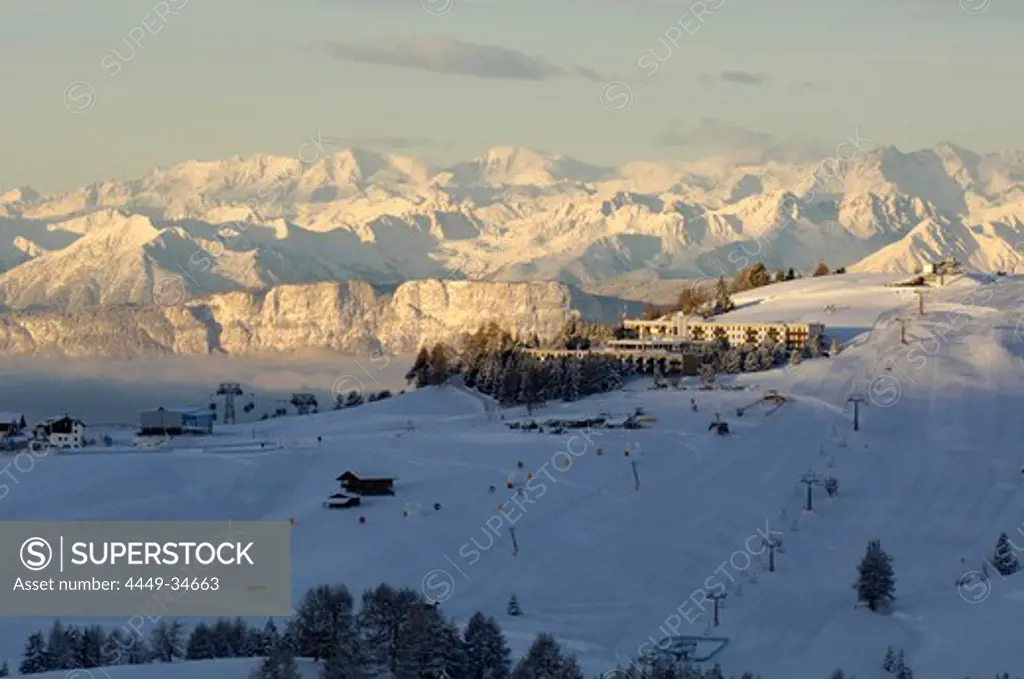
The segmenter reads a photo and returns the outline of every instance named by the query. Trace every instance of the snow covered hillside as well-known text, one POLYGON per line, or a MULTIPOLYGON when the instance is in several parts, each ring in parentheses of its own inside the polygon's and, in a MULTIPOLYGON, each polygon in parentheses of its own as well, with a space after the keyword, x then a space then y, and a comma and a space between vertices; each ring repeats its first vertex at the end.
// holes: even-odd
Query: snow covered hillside
MULTIPOLYGON (((510 430, 485 400, 454 386, 424 389, 350 410, 220 428, 206 447, 142 453, 56 455, 39 460, 3 500, 4 520, 295 520, 292 537, 294 597, 317 583, 343 582, 356 592, 384 581, 422 589, 461 623, 477 609, 498 618, 517 653, 540 631, 551 632, 579 656, 589 678, 636 655, 639 645, 670 632, 701 635, 710 627, 711 607, 694 592, 718 585, 729 591, 715 635, 730 639, 717 659, 730 674, 750 669, 768 679, 826 678, 837 667, 862 679, 883 678, 881 663, 888 645, 904 649, 916 676, 941 679, 1020 671, 1019 621, 1024 600, 1024 573, 957 589, 959 576, 982 568, 1002 531, 1024 545, 1024 480, 1018 421, 1024 405, 1024 344, 1020 333, 1024 277, 968 277, 927 293, 925 316, 916 316, 917 300, 882 285, 892 276, 860 274, 790 281, 738 295, 735 319, 821 320, 847 344, 840 355, 734 379, 747 391, 650 391, 642 379, 621 391, 570 403, 550 403, 536 416, 627 414, 642 406, 655 421, 646 429, 554 434, 510 430), (874 538, 893 556, 897 580, 895 609, 887 616, 857 608, 852 583, 867 542, 874 538), (320 506, 344 470, 397 476, 396 498, 368 498, 357 511, 327 511, 320 506), (841 490, 833 500, 816 488, 813 512, 805 512, 801 476, 809 470, 838 478, 841 490), (735 409, 760 398, 765 389, 776 389, 790 400, 772 415, 757 407, 736 418, 735 409), (516 504, 504 484, 510 473, 530 471, 536 482, 516 504), (767 572, 763 534, 784 538, 776 572, 767 572), (707 430, 716 412, 730 424, 732 434, 718 437, 707 430), (513 618, 504 614, 510 591, 517 595, 525 615, 513 618), (849 396, 861 396, 860 431, 853 431, 849 396), (427 508, 423 515, 402 516, 407 502, 427 508), (908 317, 907 344, 900 343, 899 317, 908 317), (280 442, 282 450, 259 450, 259 441, 280 442), (514 524, 519 551, 514 556, 508 528, 514 524), (251 448, 217 448, 217 444, 246 442, 251 448), (641 485, 636 487, 630 462, 636 462, 641 485)), ((48 623, 39 619, 2 619, 0 654, 16 658, 28 633, 48 623)), ((166 679, 193 679, 194 664, 159 667, 166 679)), ((152 678, 149 668, 115 668, 112 679, 152 678)), ((248 665, 221 663, 218 677, 243 679, 248 665)), ((506 421, 525 414, 512 409, 502 414, 506 421)))
POLYGON ((353 279, 379 284, 451 276, 479 280, 555 280, 587 286, 647 272, 661 278, 736 272, 738 257, 762 259, 769 268, 811 269, 820 262, 870 271, 907 271, 929 258, 951 255, 977 270, 1013 269, 1024 251, 1024 165, 1019 154, 980 155, 949 143, 907 154, 860 137, 859 133, 819 163, 628 163, 614 170, 521 148, 492 148, 476 159, 446 168, 430 167, 413 159, 352 149, 322 154, 311 162, 265 155, 221 161, 187 162, 130 180, 96 183, 65 194, 41 196, 27 187, 0 194, 0 306, 15 309, 147 302, 161 278, 178 277, 191 297, 236 290, 353 279))

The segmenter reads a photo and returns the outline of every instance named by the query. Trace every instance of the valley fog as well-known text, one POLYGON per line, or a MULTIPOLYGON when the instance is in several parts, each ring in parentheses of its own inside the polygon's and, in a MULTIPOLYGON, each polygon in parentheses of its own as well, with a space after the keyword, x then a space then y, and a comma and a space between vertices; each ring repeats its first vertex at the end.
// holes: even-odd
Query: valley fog
MULTIPOLYGON (((411 356, 343 355, 320 353, 300 356, 276 356, 263 358, 201 357, 167 357, 126 360, 94 360, 39 358, 0 359, 0 411, 22 413, 29 425, 50 416, 66 413, 82 420, 88 425, 137 425, 140 410, 162 406, 205 406, 210 402, 220 382, 239 382, 247 395, 236 400, 237 422, 254 421, 284 404, 294 391, 315 394, 321 411, 329 410, 333 403, 332 392, 363 391, 364 397, 386 388, 394 393, 405 387, 404 375, 413 361, 411 356), (251 393, 255 407, 249 414, 242 410, 251 393)), ((219 416, 223 411, 223 399, 217 399, 219 416)))

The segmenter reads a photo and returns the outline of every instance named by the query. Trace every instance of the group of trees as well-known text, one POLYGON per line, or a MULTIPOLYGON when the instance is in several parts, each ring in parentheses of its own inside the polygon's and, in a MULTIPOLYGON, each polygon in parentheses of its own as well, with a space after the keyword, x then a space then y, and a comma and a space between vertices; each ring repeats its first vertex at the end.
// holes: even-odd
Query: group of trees
POLYGON ((344 585, 323 585, 309 589, 281 634, 271 619, 262 628, 250 626, 240 619, 197 624, 186 638, 182 624, 159 618, 147 638, 140 630, 123 627, 107 632, 100 625, 81 628, 55 621, 47 636, 38 631, 29 637, 19 672, 23 674, 117 665, 233 657, 263 657, 252 679, 300 679, 295 657, 308 658, 320 663, 322 679, 366 679, 389 674, 396 679, 502 679, 584 679, 574 655, 565 652, 551 635, 538 635, 526 656, 513 666, 507 643, 498 622, 477 612, 462 632, 417 591, 383 585, 363 593, 360 610, 356 610, 352 596, 344 585))
POLYGON ((30 674, 61 670, 84 669, 105 666, 170 662, 178 659, 195 660, 218 658, 266 656, 282 642, 274 621, 269 619, 262 628, 250 626, 240 618, 219 620, 212 624, 198 623, 186 639, 183 624, 172 620, 149 618, 153 625, 148 635, 144 634, 144 624, 137 628, 122 626, 109 631, 96 624, 82 628, 56 620, 46 635, 41 631, 34 633, 27 639, 19 674, 30 674))
MULTIPOLYGON (((581 357, 570 356, 542 362, 532 355, 521 350, 521 344, 493 323, 475 332, 463 337, 457 350, 443 343, 421 348, 406 378, 418 387, 441 385, 455 375, 461 375, 466 386, 493 397, 505 406, 520 404, 534 406, 551 400, 574 401, 584 396, 619 389, 628 372, 616 358, 592 353, 581 357)), ((568 335, 576 341, 589 342, 585 335, 568 335)))
POLYGON ((385 389, 375 392, 371 392, 364 398, 363 393, 358 390, 351 390, 344 394, 336 394, 335 399, 334 410, 339 410, 358 406, 364 403, 372 403, 376 401, 386 399, 392 396, 390 390, 385 389))
MULTIPOLYGON (((646 319, 651 320, 676 311, 709 317, 727 312, 735 308, 729 295, 803 277, 792 268, 785 271, 770 272, 762 262, 758 261, 742 269, 729 282, 722 276, 715 282, 699 279, 686 283, 675 304, 660 308, 650 304, 645 307, 643 315, 646 319)), ((833 271, 822 262, 811 274, 816 277, 825 275, 846 273, 845 267, 840 267, 833 271)))
MULTIPOLYGON (((295 658, 307 658, 319 664, 321 679, 370 679, 387 675, 396 679, 585 679, 575 656, 564 650, 551 634, 539 634, 523 657, 514 663, 505 635, 495 619, 476 612, 461 631, 435 604, 413 589, 381 585, 363 593, 358 611, 353 597, 345 585, 319 585, 307 591, 281 633, 271 618, 262 627, 251 626, 239 618, 197 624, 187 636, 180 622, 152 617, 150 633, 126 625, 108 632, 96 624, 82 628, 55 620, 48 633, 36 632, 28 638, 19 672, 25 674, 119 665, 235 657, 262 657, 251 679, 301 679, 295 658)), ((626 679, 726 679, 719 664, 707 669, 688 664, 678 664, 656 654, 647 654, 614 673, 626 679)), ((869 544, 856 585, 859 597, 870 606, 892 598, 894 580, 889 557, 875 540, 869 544)), ((914 679, 901 651, 897 654, 889 647, 882 666, 897 679, 914 679)), ((847 679, 838 668, 829 679, 847 679)), ((0 669, 0 677, 9 673, 5 662, 0 669)), ((739 679, 756 679, 749 671, 739 679)))
POLYGON ((901 649, 898 654, 894 652, 893 648, 889 646, 883 661, 883 669, 887 672, 891 674, 897 679, 913 679, 913 673, 910 667, 906 664, 904 651, 901 649))
POLYGON ((321 679, 358 679, 387 676, 397 679, 532 679, 584 679, 574 655, 564 651, 551 635, 541 634, 535 640, 526 655, 513 665, 510 651, 503 633, 495 618, 474 613, 461 633, 453 621, 446 619, 437 605, 425 600, 421 594, 411 589, 396 589, 385 584, 363 593, 360 610, 356 611, 352 596, 344 585, 322 585, 309 590, 299 605, 278 646, 269 653, 254 675, 254 679, 299 679, 294 657, 309 658, 321 664, 321 679))

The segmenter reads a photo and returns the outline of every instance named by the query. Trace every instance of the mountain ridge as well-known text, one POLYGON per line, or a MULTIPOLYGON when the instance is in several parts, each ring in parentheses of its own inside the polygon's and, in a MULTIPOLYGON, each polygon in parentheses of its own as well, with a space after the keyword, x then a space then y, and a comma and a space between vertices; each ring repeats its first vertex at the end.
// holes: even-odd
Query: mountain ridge
POLYGON ((7 191, 0 200, 0 307, 7 310, 51 308, 77 309, 94 305, 147 303, 158 280, 177 276, 190 296, 355 279, 378 285, 431 278, 501 281, 553 280, 585 288, 647 272, 660 279, 733 274, 756 258, 771 268, 809 270, 821 262, 854 270, 904 273, 934 257, 954 256, 978 270, 1013 269, 1024 253, 1024 154, 1012 151, 983 155, 947 141, 933 147, 905 153, 890 145, 858 148, 815 163, 637 161, 610 168, 520 147, 495 147, 470 160, 440 168, 406 156, 347 148, 310 161, 261 154, 224 161, 186 161, 128 180, 99 182, 64 193, 41 195, 28 187, 7 191))

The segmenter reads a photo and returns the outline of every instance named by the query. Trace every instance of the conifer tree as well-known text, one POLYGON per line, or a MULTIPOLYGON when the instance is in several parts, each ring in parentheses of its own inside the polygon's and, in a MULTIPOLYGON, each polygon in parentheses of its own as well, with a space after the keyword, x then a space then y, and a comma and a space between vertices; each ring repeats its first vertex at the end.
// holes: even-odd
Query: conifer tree
POLYGON ((887 672, 895 672, 897 660, 895 652, 892 646, 889 646, 883 661, 883 669, 887 672))
POLYGON ((495 620, 477 612, 470 619, 466 627, 462 642, 462 649, 464 660, 465 679, 507 679, 510 672, 510 652, 500 628, 495 620))
POLYGON ((400 626, 397 641, 395 679, 439 679, 443 677, 462 677, 462 657, 458 634, 454 624, 442 617, 438 608, 429 604, 414 604, 400 626))
POLYGON ((211 659, 217 657, 216 653, 216 649, 211 628, 206 623, 200 622, 193 629, 187 641, 185 657, 189 660, 196 660, 211 659))
POLYGON ((5 659, 0 665, 0 677, 5 677, 9 676, 10 672, 8 664, 5 659))
POLYGON ((49 661, 46 651, 46 645, 42 632, 35 632, 28 637, 23 654, 23 658, 19 666, 18 672, 23 675, 40 673, 49 671, 49 661))
POLYGON ((108 634, 104 643, 102 652, 103 666, 114 666, 126 663, 125 652, 130 644, 130 640, 120 628, 115 628, 108 634))
POLYGON ((261 638, 263 645, 261 651, 258 655, 266 657, 275 649, 281 646, 282 640, 277 627, 272 618, 268 618, 262 631, 261 638))
POLYGON ((892 566, 892 559, 882 548, 878 539, 869 542, 864 556, 858 568, 858 577, 854 585, 859 601, 866 604, 871 611, 877 611, 879 606, 894 600, 895 578, 892 566))
POLYGON ((338 654, 343 646, 354 644, 355 634, 352 609, 353 601, 348 589, 343 585, 321 585, 311 589, 306 593, 289 625, 295 644, 295 655, 311 658, 315 661, 324 660, 338 654))
POLYGON ((102 627, 98 625, 91 625, 82 630, 73 649, 73 655, 76 667, 83 668, 99 667, 103 665, 104 647, 107 637, 102 627))
POLYGON ((564 377, 562 393, 562 400, 568 402, 579 400, 581 393, 581 367, 579 361, 572 359, 568 359, 566 363, 566 369, 564 377))
POLYGON ((717 315, 726 313, 734 309, 735 305, 730 296, 728 285, 723 277, 719 279, 716 285, 714 309, 714 314, 717 315))
POLYGON ((153 659, 153 655, 151 650, 144 637, 139 633, 133 630, 129 635, 129 642, 126 655, 126 663, 131 665, 146 664, 150 663, 153 659))
POLYGON ((729 374, 736 374, 741 372, 742 368, 742 356, 738 350, 734 349, 730 349, 723 357, 722 364, 722 372, 729 374))
POLYGON ((423 387, 429 385, 430 355, 428 349, 424 345, 419 351, 412 367, 405 376, 407 383, 414 383, 417 388, 423 387))
POLYGON ((756 350, 748 352, 744 360, 743 368, 745 372, 755 372, 761 370, 761 362, 760 357, 756 350))
POLYGON ((252 672, 251 679, 301 679, 297 664, 294 657, 287 650, 280 649, 265 659, 252 672))
POLYGON ((53 670, 72 669, 72 646, 69 631, 57 618, 51 627, 47 641, 46 654, 48 669, 53 670))
POLYGON ((829 356, 834 357, 838 355, 841 351, 841 345, 836 337, 832 337, 832 338, 829 350, 829 356))
POLYGON ((534 641, 527 653, 516 665, 511 675, 511 679, 583 679, 583 674, 574 655, 564 653, 554 637, 549 634, 540 634, 534 641))
POLYGON ((1015 573, 1019 568, 1019 561, 1009 540, 1008 535, 1004 532, 999 536, 992 560, 994 566, 999 573, 1005 576, 1015 573))
POLYGON ((170 622, 161 619, 153 630, 151 645, 155 658, 161 662, 170 662, 182 656, 182 624, 176 621, 170 622))
POLYGON ((518 599, 513 592, 510 597, 507 607, 507 614, 511 616, 518 616, 522 614, 522 613, 518 599))
POLYGON ((357 625, 363 647, 366 649, 367 660, 370 674, 394 673, 399 631, 412 606, 423 603, 422 595, 410 589, 396 589, 385 583, 374 589, 365 591, 362 597, 362 606, 357 618, 357 625))

